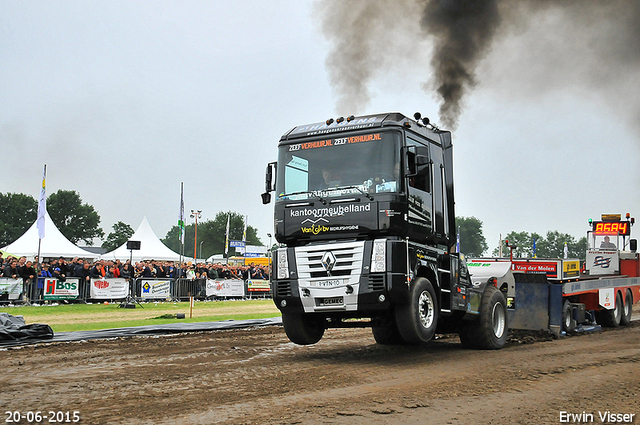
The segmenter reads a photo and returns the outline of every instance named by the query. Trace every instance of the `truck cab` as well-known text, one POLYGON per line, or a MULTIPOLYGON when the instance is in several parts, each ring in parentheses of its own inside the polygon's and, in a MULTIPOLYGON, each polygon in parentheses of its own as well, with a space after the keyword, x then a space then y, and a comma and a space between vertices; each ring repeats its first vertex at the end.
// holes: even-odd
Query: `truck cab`
POLYGON ((278 147, 278 161, 267 165, 266 191, 262 196, 265 203, 271 202, 271 192, 275 193, 274 222, 276 240, 283 245, 275 253, 272 287, 274 301, 282 313, 285 330, 292 341, 302 344, 316 343, 328 327, 371 326, 376 340, 383 343, 429 341, 438 328, 458 326, 466 315, 478 315, 483 289, 472 286, 466 264, 455 251, 455 222, 451 133, 437 128, 416 114, 413 120, 398 112, 344 118, 295 127, 281 137, 278 147))

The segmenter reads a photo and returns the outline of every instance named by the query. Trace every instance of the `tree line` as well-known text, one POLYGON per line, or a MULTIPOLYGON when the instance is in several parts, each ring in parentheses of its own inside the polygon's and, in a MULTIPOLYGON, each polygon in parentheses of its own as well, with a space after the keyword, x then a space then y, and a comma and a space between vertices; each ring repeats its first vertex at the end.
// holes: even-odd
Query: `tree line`
MULTIPOLYGON (((535 233, 511 231, 502 237, 501 245, 495 247, 491 253, 492 257, 498 257, 501 251, 503 257, 509 257, 511 253, 506 241, 513 249, 513 256, 520 258, 534 257, 534 240, 535 242, 535 256, 539 258, 563 258, 566 243, 569 258, 585 259, 587 246, 587 240, 586 236, 576 240, 572 235, 555 231, 548 231, 545 236, 535 233)), ((482 233, 482 221, 474 217, 456 217, 456 224, 459 229, 460 239, 460 252, 470 257, 483 257, 489 248, 485 238, 482 233)))
MULTIPOLYGON (((82 241, 88 246, 93 246, 96 239, 102 240, 101 247, 108 252, 126 243, 135 232, 129 224, 119 221, 112 226, 112 231, 105 237, 105 232, 100 226, 100 216, 93 206, 83 202, 78 192, 69 190, 59 190, 47 197, 46 204, 47 210, 53 222, 63 235, 75 245, 82 241)), ((32 196, 20 193, 0 193, 0 247, 8 245, 24 234, 37 218, 38 201, 32 196)), ((246 218, 238 213, 230 212, 219 212, 214 219, 199 222, 197 227, 197 258, 204 258, 225 252, 225 245, 227 217, 230 217, 229 237, 233 240, 242 240, 246 218)), ((162 242, 175 252, 180 253, 181 245, 179 236, 180 228, 175 224, 167 233, 162 242)), ((195 223, 185 226, 184 256, 194 257, 195 223)), ((257 235, 257 229, 251 226, 246 227, 246 244, 263 246, 257 235)), ((234 249, 230 248, 228 252, 233 253, 234 249)))
MULTIPOLYGON (((89 246, 93 245, 95 239, 104 239, 101 246, 109 252, 123 244, 134 234, 134 228, 120 220, 112 226, 112 231, 105 237, 105 233, 100 226, 100 216, 93 206, 83 202, 78 192, 67 190, 59 190, 47 197, 47 209, 52 220, 64 236, 75 244, 82 242, 89 246)), ((214 219, 199 222, 197 228, 197 242, 195 222, 185 227, 184 248, 182 254, 188 257, 207 258, 215 254, 225 253, 226 226, 228 217, 230 222, 229 240, 242 240, 245 227, 245 217, 237 212, 218 212, 214 219)), ((535 233, 519 232, 511 231, 504 236, 502 243, 502 256, 507 257, 511 254, 505 243, 508 239, 510 246, 515 246, 513 253, 514 257, 533 257, 533 240, 536 245, 536 256, 542 258, 562 258, 564 254, 564 247, 567 242, 568 257, 584 259, 587 246, 586 236, 577 240, 571 235, 550 230, 545 236, 535 233)), ((36 220, 37 212, 37 200, 30 195, 10 193, 0 193, 0 247, 8 245, 20 237, 36 220)), ((480 257, 487 254, 489 247, 482 232, 483 221, 473 217, 456 217, 456 226, 459 230, 460 238, 460 251, 468 257, 480 257)), ((182 246, 180 238, 180 228, 176 223, 161 241, 175 252, 180 253, 182 246)), ((246 226, 246 244, 263 246, 254 227, 246 226)), ((490 254, 495 257, 500 254, 500 247, 496 246, 490 254)), ((229 252, 233 252, 234 248, 229 248, 229 252)))

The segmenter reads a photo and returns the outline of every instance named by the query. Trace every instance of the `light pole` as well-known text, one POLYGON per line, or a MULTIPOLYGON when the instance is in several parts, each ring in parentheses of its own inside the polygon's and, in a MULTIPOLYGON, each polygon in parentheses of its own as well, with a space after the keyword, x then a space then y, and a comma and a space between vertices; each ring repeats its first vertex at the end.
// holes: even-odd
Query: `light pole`
POLYGON ((197 249, 196 251, 197 245, 197 230, 198 220, 201 216, 201 210, 191 210, 191 214, 190 216, 191 218, 195 218, 195 228, 194 249, 194 263, 195 263, 197 256, 197 249))

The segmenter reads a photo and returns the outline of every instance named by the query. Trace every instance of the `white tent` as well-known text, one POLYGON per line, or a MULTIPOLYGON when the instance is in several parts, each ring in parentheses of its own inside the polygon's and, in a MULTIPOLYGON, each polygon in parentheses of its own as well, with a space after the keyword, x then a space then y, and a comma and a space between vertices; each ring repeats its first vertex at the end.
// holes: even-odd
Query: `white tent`
MULTIPOLYGON (((42 240, 40 250, 40 259, 62 256, 66 258, 71 258, 75 257, 84 258, 96 258, 100 255, 85 250, 77 246, 68 240, 59 230, 55 225, 46 211, 45 216, 45 236, 42 240)), ((39 237, 37 225, 37 220, 22 236, 12 243, 1 249, 17 256, 25 256, 29 258, 34 258, 38 254, 39 237)))
POLYGON ((153 231, 148 222, 145 216, 143 221, 133 235, 128 239, 132 241, 140 241, 140 250, 135 250, 131 251, 127 248, 126 243, 112 251, 102 255, 101 258, 107 260, 119 259, 123 261, 132 257, 133 261, 148 260, 153 259, 167 261, 179 261, 180 255, 171 250, 163 244, 153 231))

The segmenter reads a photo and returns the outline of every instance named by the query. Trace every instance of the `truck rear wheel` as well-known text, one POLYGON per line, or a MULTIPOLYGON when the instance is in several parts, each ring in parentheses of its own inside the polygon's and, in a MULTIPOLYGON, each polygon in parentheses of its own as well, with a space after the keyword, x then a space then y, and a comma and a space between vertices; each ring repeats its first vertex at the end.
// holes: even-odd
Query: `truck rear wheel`
POLYGON ((573 309, 571 304, 569 300, 566 300, 563 307, 563 330, 568 333, 573 332, 576 328, 576 321, 573 317, 573 309))
POLYGON ((425 278, 420 277, 415 280, 410 293, 410 302, 406 305, 397 306, 395 315, 397 326, 400 335, 405 343, 416 344, 422 342, 427 342, 431 340, 435 334, 438 318, 438 306, 435 291, 431 282, 425 278))
POLYGON ((507 306, 506 299, 503 293, 493 286, 487 286, 483 294, 480 307, 479 316, 475 321, 466 324, 461 328, 459 333, 462 345, 468 348, 485 349, 502 349, 506 343, 508 332, 507 306))
POLYGON ((400 334, 394 317, 387 320, 376 325, 372 326, 372 332, 376 343, 383 345, 390 345, 401 344, 404 342, 400 334))
POLYGON ((618 292, 616 292, 615 308, 611 310, 604 309, 596 312, 596 318, 597 322, 603 326, 608 327, 617 327, 621 324, 622 313, 623 307, 621 294, 618 292))
POLYGON ((632 314, 633 302, 631 291, 627 289, 624 304, 621 317, 620 324, 626 326, 630 324, 632 314))
POLYGON ((282 312, 282 320, 286 335, 293 343, 301 345, 309 345, 317 343, 323 336, 325 329, 324 319, 320 317, 311 317, 307 315, 282 312))

